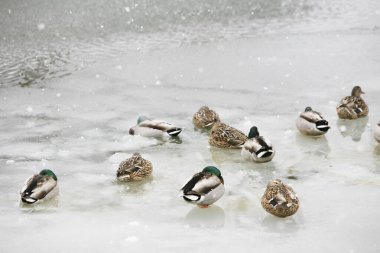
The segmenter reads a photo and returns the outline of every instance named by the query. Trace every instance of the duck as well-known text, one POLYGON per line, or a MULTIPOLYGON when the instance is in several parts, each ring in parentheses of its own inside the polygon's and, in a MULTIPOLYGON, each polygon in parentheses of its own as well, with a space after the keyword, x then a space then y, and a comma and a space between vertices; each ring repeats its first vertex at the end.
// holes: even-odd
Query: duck
POLYGON ((59 192, 59 188, 57 182, 57 177, 52 170, 48 169, 42 169, 39 173, 32 176, 27 179, 24 184, 20 192, 22 202, 27 204, 31 204, 45 200, 51 199, 57 196, 59 192))
POLYGON ((258 129, 255 125, 250 130, 249 135, 248 133, 248 138, 245 142, 241 150, 241 155, 245 158, 259 163, 271 161, 275 155, 275 151, 271 143, 265 138, 259 134, 258 129))
POLYGON ((211 205, 221 198, 224 194, 225 190, 224 185, 224 180, 219 169, 213 166, 207 166, 200 172, 195 174, 181 189, 183 198, 186 202, 198 205, 200 207, 207 207, 211 205))
POLYGON ((282 218, 290 216, 296 213, 299 208, 300 203, 298 198, 292 187, 283 183, 280 179, 274 179, 268 183, 266 190, 264 194, 261 199, 261 203, 264 209, 269 213, 275 216, 282 218))
POLYGON ((122 182, 139 181, 140 181, 151 176, 152 175, 153 167, 151 162, 143 158, 142 158, 141 154, 136 152, 129 158, 121 162, 118 168, 116 175, 117 179, 122 182))
POLYGON ((379 121, 376 126, 374 132, 374 137, 377 142, 380 143, 380 121, 379 121))
POLYGON ((300 114, 296 121, 296 126, 301 133, 305 135, 314 136, 320 136, 325 134, 330 128, 330 127, 327 122, 319 112, 315 111, 310 107, 309 106, 305 108, 305 111, 300 114))
POLYGON ((216 147, 223 148, 235 148, 237 149, 242 147, 247 139, 247 136, 242 132, 226 124, 221 122, 218 122, 213 125, 211 132, 209 136, 209 144, 216 147))
POLYGON ((182 128, 178 127, 174 125, 161 120, 159 120, 151 119, 145 116, 139 116, 137 121, 137 125, 133 126, 129 131, 130 136, 131 135, 138 135, 148 137, 162 137, 166 135, 173 137, 177 136, 182 132, 182 128))
POLYGON ((361 94, 365 94, 362 90, 360 86, 356 86, 352 88, 351 96, 347 96, 343 98, 337 106, 336 110, 337 110, 338 117, 342 119, 356 119, 358 118, 367 116, 369 111, 368 107, 364 100, 362 99, 361 94))
POLYGON ((217 122, 221 122, 220 121, 219 115, 216 112, 212 110, 208 107, 206 106, 202 106, 193 116, 193 117, 192 121, 195 127, 199 129, 211 129, 213 125, 217 122))

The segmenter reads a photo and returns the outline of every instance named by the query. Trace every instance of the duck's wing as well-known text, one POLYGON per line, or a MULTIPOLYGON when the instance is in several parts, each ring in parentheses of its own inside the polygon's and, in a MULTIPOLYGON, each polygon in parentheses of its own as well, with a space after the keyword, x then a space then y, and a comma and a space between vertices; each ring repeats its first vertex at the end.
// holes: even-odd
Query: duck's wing
POLYGON ((216 176, 210 173, 207 173, 201 172, 196 174, 192 177, 192 178, 181 190, 186 194, 190 192, 195 192, 202 195, 206 194, 214 189, 222 183, 220 179, 216 176))
POLYGON ((244 133, 243 133, 236 129, 229 127, 227 128, 222 130, 222 136, 224 136, 228 143, 233 146, 240 146, 244 145, 244 144, 247 139, 247 138, 244 133))
POLYGON ((300 117, 311 123, 315 123, 321 120, 323 120, 323 119, 322 115, 318 112, 314 111, 307 111, 309 112, 305 112, 301 113, 300 117))
POLYGON ((176 126, 170 123, 160 120, 145 120, 138 125, 141 127, 145 127, 162 131, 167 133, 172 136, 177 136, 182 130, 182 128, 176 126))

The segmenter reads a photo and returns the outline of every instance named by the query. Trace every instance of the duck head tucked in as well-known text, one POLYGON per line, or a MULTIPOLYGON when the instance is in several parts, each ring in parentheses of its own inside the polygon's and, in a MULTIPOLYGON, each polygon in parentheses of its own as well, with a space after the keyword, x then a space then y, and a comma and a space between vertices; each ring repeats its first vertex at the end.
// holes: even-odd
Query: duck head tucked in
POLYGON ((187 202, 191 203, 196 204, 201 207, 206 207, 214 203, 222 197, 224 193, 224 180, 219 169, 213 166, 207 166, 200 172, 194 175, 185 185, 181 190, 183 193, 183 199, 187 202))
POLYGON ((53 171, 48 169, 44 169, 40 171, 40 173, 32 176, 25 181, 24 185, 20 191, 21 199, 23 203, 32 204, 38 201, 49 199, 57 196, 59 191, 57 183, 57 177, 53 171))

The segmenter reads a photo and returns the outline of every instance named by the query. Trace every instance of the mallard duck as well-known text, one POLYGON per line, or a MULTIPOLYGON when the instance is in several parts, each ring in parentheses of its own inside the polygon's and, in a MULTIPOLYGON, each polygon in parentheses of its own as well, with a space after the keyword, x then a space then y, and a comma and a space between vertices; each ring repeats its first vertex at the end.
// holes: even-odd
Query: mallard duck
POLYGON ((218 123, 215 123, 211 130, 211 132, 209 136, 209 144, 220 148, 241 148, 244 144, 247 139, 246 135, 240 131, 232 127, 220 122, 216 122, 218 123))
POLYGON ((225 191, 224 186, 224 181, 221 175, 220 170, 213 166, 207 166, 200 172, 194 175, 190 181, 186 183, 184 187, 182 187, 183 196, 182 196, 185 201, 199 205, 201 207, 206 207, 214 203, 222 197, 225 191))
POLYGON ((152 120, 145 116, 140 116, 137 121, 137 125, 130 128, 129 133, 129 134, 133 135, 137 135, 149 137, 161 137, 167 134, 172 137, 176 136, 180 134, 182 130, 182 128, 176 126, 161 120, 152 120))
POLYGON ((220 122, 220 119, 217 113, 206 106, 202 106, 193 116, 193 119, 192 119, 194 126, 200 129, 207 129, 212 127, 216 122, 220 122))
POLYGON ((339 118, 344 119, 358 119, 356 118, 367 116, 369 111, 368 107, 365 102, 361 97, 361 94, 365 94, 362 90, 360 86, 355 86, 352 90, 351 96, 347 96, 341 100, 337 107, 337 113, 339 117, 339 118))
POLYGON ((24 203, 31 204, 36 203, 34 202, 50 199, 58 195, 59 191, 56 175, 49 169, 43 169, 39 173, 32 176, 26 180, 20 192, 22 202, 24 203))
POLYGON ((142 156, 138 153, 134 153, 133 156, 120 163, 119 167, 117 171, 117 179, 120 181, 126 182, 131 181, 139 181, 150 176, 152 173, 153 167, 151 162, 141 157, 142 156))
POLYGON ((329 129, 328 122, 322 116, 319 112, 315 111, 310 107, 306 107, 305 111, 300 114, 296 121, 296 125, 298 129, 301 133, 306 135, 317 136, 325 134, 329 129))
POLYGON ((380 143, 380 121, 379 121, 376 126, 374 132, 374 136, 376 141, 380 143))
POLYGON ((263 196, 262 195, 261 203, 264 209, 268 212, 276 216, 281 217, 285 217, 290 216, 296 213, 299 207, 299 200, 294 191, 291 187, 283 183, 279 179, 275 179, 268 183, 266 190, 263 196))
POLYGON ((266 139, 262 136, 260 136, 258 130, 256 126, 253 126, 250 130, 248 137, 243 146, 241 151, 241 155, 247 159, 254 160, 252 161, 259 162, 267 162, 272 160, 275 154, 275 151, 271 143, 266 139))

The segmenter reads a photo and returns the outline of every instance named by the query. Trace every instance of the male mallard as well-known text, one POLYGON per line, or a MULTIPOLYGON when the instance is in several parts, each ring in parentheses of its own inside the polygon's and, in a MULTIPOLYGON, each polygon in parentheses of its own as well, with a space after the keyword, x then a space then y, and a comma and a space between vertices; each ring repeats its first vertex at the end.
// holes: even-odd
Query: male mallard
POLYGON ((268 183, 266 190, 263 196, 262 195, 261 203, 264 209, 268 212, 276 216, 281 217, 285 217, 293 215, 298 210, 299 206, 299 200, 294 191, 291 187, 283 183, 279 179, 275 179, 268 183))
POLYGON ((176 127, 176 126, 161 120, 152 120, 145 116, 140 116, 137 121, 137 125, 130 128, 129 133, 129 134, 134 135, 139 135, 149 137, 161 137, 165 134, 167 134, 171 136, 176 136, 180 134, 182 130, 182 128, 176 127))
POLYGON ((209 144, 220 148, 241 148, 244 144, 247 139, 246 135, 240 131, 221 122, 216 122, 218 123, 215 123, 211 130, 211 132, 209 138, 209 144))
POLYGON ((220 170, 213 166, 207 166, 199 173, 195 174, 189 182, 181 189, 183 192, 183 197, 185 201, 196 204, 202 207, 206 207, 214 203, 222 197, 225 191, 224 186, 224 181, 221 175, 220 170))
POLYGON ((376 141, 380 143, 380 121, 379 121, 376 126, 374 132, 374 136, 376 141))
POLYGON ((150 176, 152 173, 153 167, 151 162, 145 159, 143 159, 139 153, 134 153, 132 157, 120 163, 119 167, 117 171, 117 179, 124 182, 133 181, 139 181, 145 178, 150 176))
POLYGON ((296 125, 298 129, 301 133, 306 135, 317 136, 325 134, 329 129, 328 123, 322 116, 319 112, 315 111, 310 107, 306 107, 305 111, 300 114, 296 121, 296 125))
POLYGON ((220 122, 220 119, 217 113, 206 106, 202 106, 193 116, 193 119, 192 119, 194 126, 200 129, 207 129, 212 127, 216 122, 220 122))
POLYGON ((256 162, 267 162, 272 160, 275 154, 275 151, 271 143, 262 136, 260 136, 258 130, 256 126, 253 126, 250 130, 248 137, 244 144, 241 151, 241 155, 247 159, 251 159, 256 162))
POLYGON ((358 119, 356 118, 367 116, 369 111, 368 107, 365 102, 361 97, 361 94, 365 94, 362 90, 360 86, 355 86, 352 90, 351 96, 347 96, 341 100, 337 107, 337 111, 339 118, 344 119, 358 119))
POLYGON ((26 180, 20 192, 22 202, 29 204, 32 204, 39 201, 50 199, 58 195, 59 189, 57 183, 57 178, 55 174, 51 170, 47 169, 43 169, 39 173, 32 176, 26 180))

